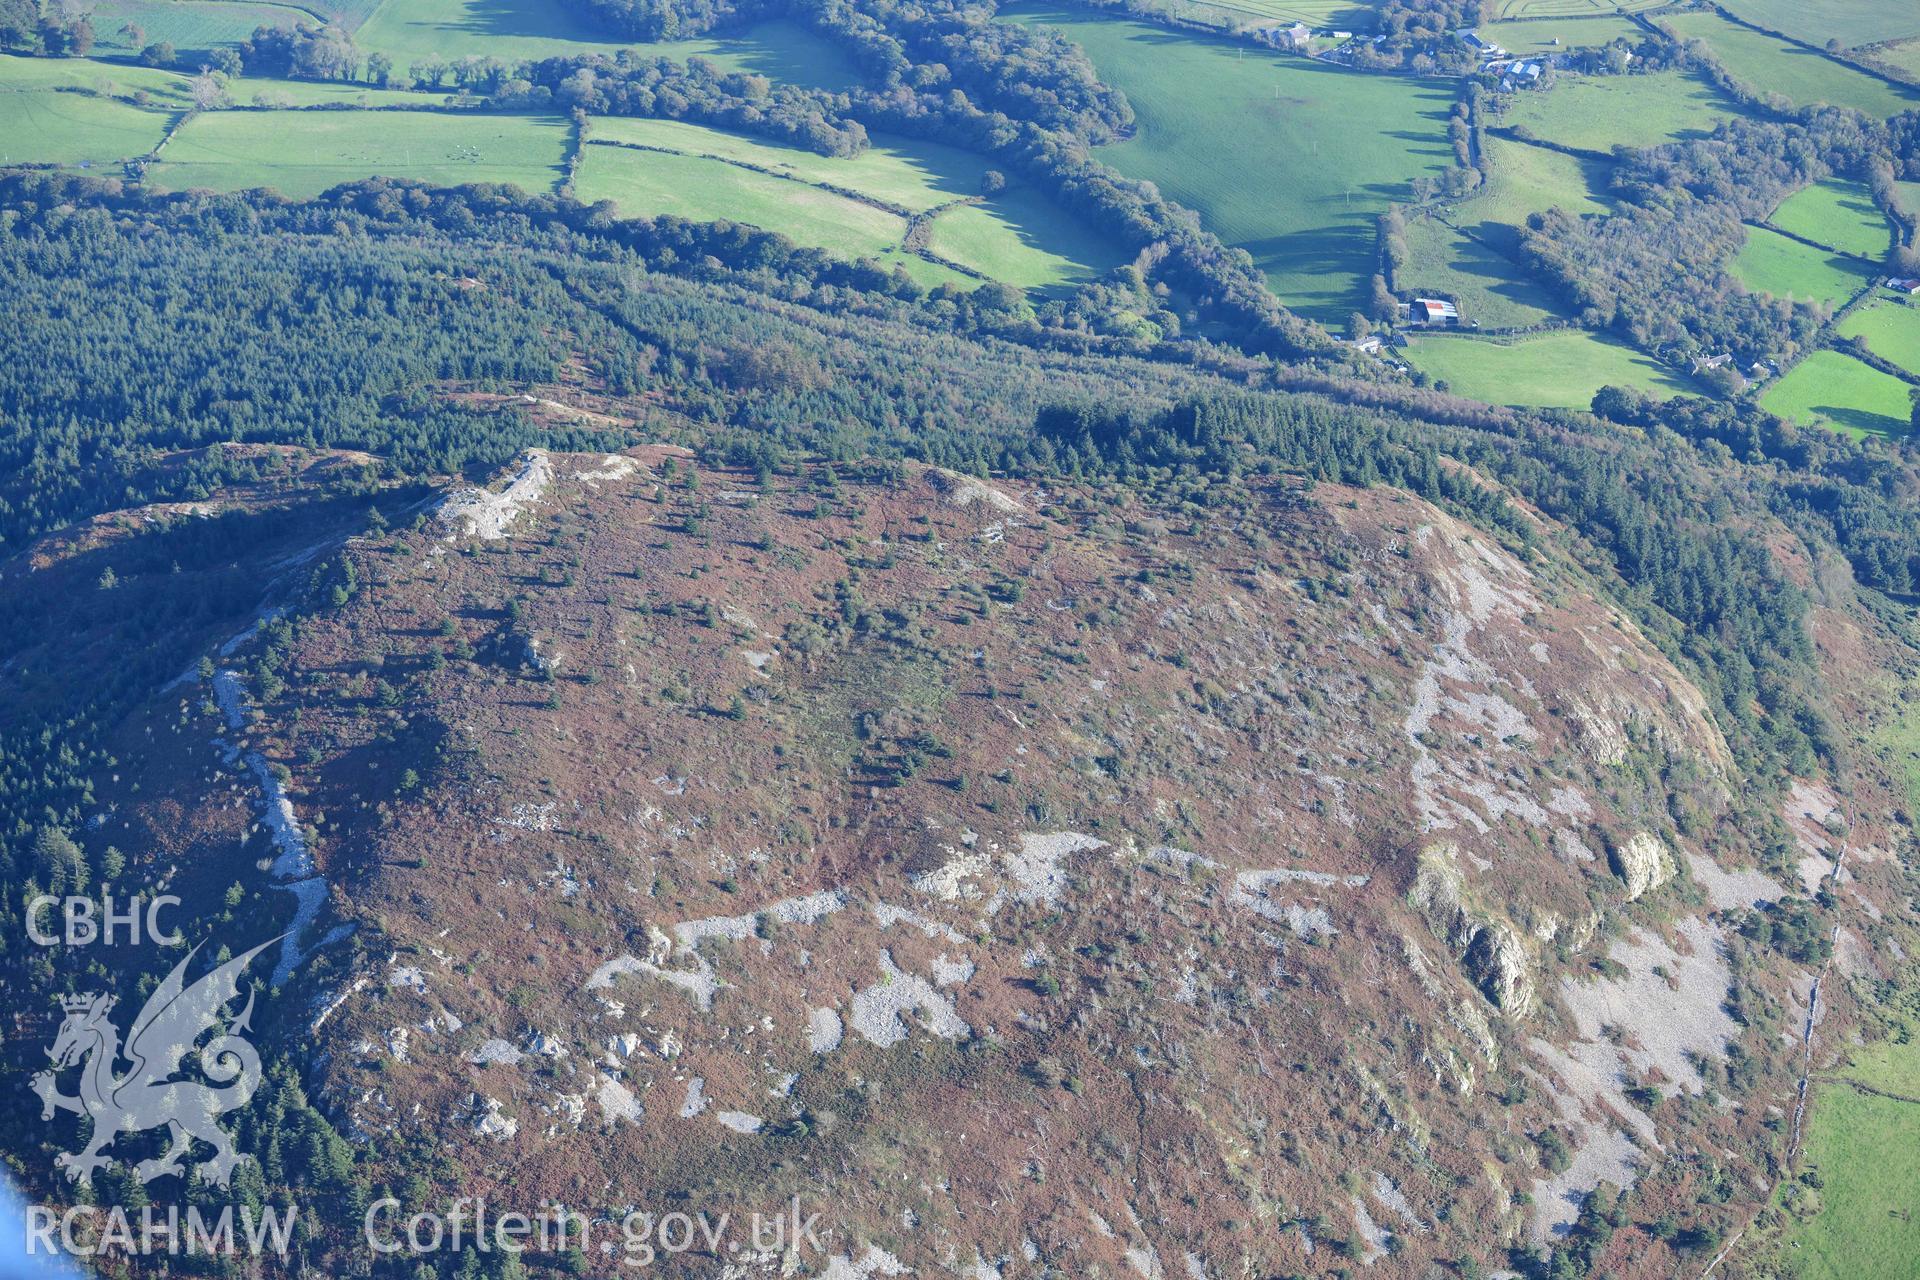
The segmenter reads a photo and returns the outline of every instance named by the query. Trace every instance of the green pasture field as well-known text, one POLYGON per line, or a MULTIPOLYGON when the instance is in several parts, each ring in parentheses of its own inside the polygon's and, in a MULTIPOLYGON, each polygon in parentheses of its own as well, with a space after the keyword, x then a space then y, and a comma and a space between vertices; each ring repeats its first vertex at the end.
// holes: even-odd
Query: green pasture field
POLYGON ((1375 263, 1375 217, 1388 201, 1408 199, 1410 179, 1452 165, 1445 127, 1453 96, 1452 83, 1358 73, 1296 57, 1245 49, 1229 42, 1069 9, 1024 5, 1004 16, 1060 30, 1085 48, 1103 79, 1126 93, 1137 115, 1137 136, 1100 149, 1097 156, 1130 177, 1152 180, 1166 196, 1200 213, 1203 224, 1229 244, 1248 250, 1281 301, 1313 318, 1336 323, 1363 303, 1375 263))
POLYGON ((984 206, 962 206, 939 214, 932 222, 929 248, 942 257, 1019 288, 1047 290, 1076 285, 1120 264, 1121 258, 1111 240, 1093 233, 1029 187, 1003 191, 984 206))
POLYGON ((1907 383, 1837 351, 1817 351, 1793 367, 1760 398, 1761 407, 1782 417, 1801 422, 1828 426, 1857 437, 1870 434, 1905 435, 1909 427, 1911 407, 1907 383))
POLYGON ((1840 1074, 1873 1087, 1920 1099, 1920 1040, 1910 1039, 1903 1044, 1896 1039, 1884 1039, 1854 1050, 1847 1066, 1840 1074))
POLYGON ((1491 7, 1494 18, 1504 20, 1511 19, 1609 15, 1618 12, 1637 12, 1662 6, 1667 0, 1565 0, 1493 0, 1491 7))
POLYGON ((1920 106, 1920 89, 1899 88, 1805 48, 1734 24, 1708 10, 1663 15, 1659 20, 1683 37, 1703 39, 1736 78, 1762 91, 1776 93, 1800 105, 1818 103, 1850 107, 1880 119, 1920 106))
POLYGON ((581 53, 612 53, 624 48, 678 60, 700 55, 727 69, 761 74, 776 81, 837 90, 849 87, 859 79, 851 60, 836 46, 788 20, 768 21, 725 36, 648 43, 616 38, 592 27, 556 0, 382 0, 355 37, 361 50, 387 53, 401 70, 434 58, 450 61, 469 56, 493 56, 511 62, 581 53))
POLYGON ((147 109, 114 99, 48 89, 16 89, 0 89, 0 164, 47 164, 103 171, 103 176, 121 176, 119 162, 147 154, 161 140, 172 116, 165 110, 147 109))
POLYGON ((589 138, 653 146, 758 165, 805 181, 845 187, 916 213, 977 193, 989 164, 982 156, 936 143, 881 137, 863 154, 851 158, 834 157, 718 129, 676 121, 606 117, 593 120, 589 138))
POLYGON ((1300 22, 1316 29, 1326 30, 1371 31, 1376 23, 1375 10, 1364 0, 1197 0, 1165 0, 1156 8, 1173 15, 1206 22, 1209 9, 1241 19, 1272 20, 1288 23, 1300 22))
POLYGON ((0 54, 0 93, 44 89, 81 89, 111 97, 128 98, 143 94, 166 103, 183 105, 189 101, 187 76, 159 69, 109 63, 90 59, 26 57, 0 54))
POLYGON ((929 286, 947 283, 971 289, 973 280, 901 250, 907 219, 853 199, 708 158, 638 151, 614 146, 588 146, 574 182, 577 197, 583 201, 611 200, 621 215, 631 217, 673 215, 696 221, 731 220, 781 234, 801 245, 820 248, 845 259, 873 259, 885 266, 903 266, 914 278, 929 286))
MULTIPOLYGON (((1920 1221, 1915 1221, 1915 1188, 1920 1186, 1920 1103, 1862 1092, 1840 1083, 1822 1083, 1813 1091, 1802 1162, 1820 1176, 1819 1212, 1809 1221, 1790 1221, 1779 1255, 1807 1280, 1910 1280, 1920 1273, 1920 1221)), ((1841 1075, 1873 1088, 1913 1098, 1920 1097, 1920 1042, 1898 1043, 1889 1039, 1857 1050, 1841 1075)))
POLYGON ((1496 21, 1484 24, 1476 29, 1481 37, 1496 43, 1515 55, 1544 55, 1579 47, 1604 45, 1620 37, 1637 44, 1646 33, 1632 21, 1609 11, 1592 15, 1569 15, 1560 20, 1496 21))
POLYGON ((1720 0, 1726 10, 1746 21, 1818 46, 1825 46, 1829 39, 1837 39, 1843 47, 1920 35, 1920 9, 1906 0, 1793 0, 1720 0))
POLYGON ((1866 286, 1872 273, 1870 265, 1800 243, 1763 227, 1748 227, 1747 241, 1729 265, 1730 273, 1749 291, 1836 307, 1866 286))
POLYGON ((1901 69, 1913 76, 1920 76, 1920 38, 1914 38, 1873 51, 1871 56, 1880 61, 1901 69))
POLYGON ((1451 222, 1480 236, 1501 253, 1512 254, 1517 250, 1518 232, 1530 214, 1557 207, 1575 215, 1611 213, 1613 207, 1598 194, 1605 191, 1611 164, 1498 138, 1489 138, 1486 147, 1492 174, 1484 191, 1454 206, 1451 222))
POLYGON ((1524 278, 1510 259, 1434 218, 1411 219, 1407 233, 1410 259, 1394 283, 1401 292, 1452 298, 1458 305, 1464 323, 1477 322, 1486 328, 1515 328, 1535 325, 1563 316, 1549 293, 1539 285, 1524 278))
POLYGON ((1562 77, 1547 91, 1512 94, 1499 123, 1526 127, 1538 137, 1565 146, 1609 154, 1616 145, 1647 147, 1708 135, 1723 119, 1745 113, 1706 81, 1688 72, 1665 71, 1641 75, 1562 77))
MULTIPOLYGON (((980 156, 932 142, 877 134, 868 150, 853 158, 832 157, 683 122, 605 118, 594 122, 590 138, 665 148, 694 157, 709 157, 705 166, 675 168, 685 177, 714 170, 710 179, 733 191, 759 190, 770 181, 771 205, 756 199, 756 216, 727 213, 724 205, 690 189, 686 198, 717 210, 708 217, 731 216, 849 256, 876 256, 899 245, 905 226, 888 223, 885 233, 867 213, 891 214, 865 206, 848 217, 881 235, 883 244, 861 229, 853 242, 838 244, 823 239, 815 214, 823 206, 811 201, 790 226, 777 209, 783 184, 786 197, 820 195, 843 201, 835 191, 817 191, 822 186, 847 190, 913 213, 923 213, 979 194, 988 163, 980 156), (764 168, 792 182, 713 161, 728 160, 764 168)), ((1014 187, 1001 192, 981 206, 954 206, 933 218, 929 246, 936 253, 1003 282, 1025 288, 1050 288, 1080 282, 1119 263, 1116 247, 1032 189, 1014 187)), ((614 171, 646 170, 651 153, 628 152, 629 161, 605 166, 614 171)), ((589 144, 588 161, 597 168, 609 159, 599 153, 622 148, 589 144)), ((910 255, 909 269, 923 276, 930 264, 910 255)), ((689 212, 655 204, 648 212, 689 212)), ((932 283, 951 279, 954 273, 942 272, 932 283)))
POLYGON ((1633 348, 1610 337, 1586 330, 1566 329, 1511 341, 1465 336, 1430 336, 1413 338, 1404 352, 1410 363, 1457 394, 1490 403, 1516 406, 1586 408, 1597 391, 1607 385, 1633 387, 1661 396, 1699 393, 1687 380, 1633 348))
POLYGON ((1875 355, 1920 377, 1920 310, 1904 302, 1882 299, 1854 311, 1838 324, 1838 331, 1842 336, 1863 338, 1875 355))
MULTIPOLYGON (((107 97, 133 100, 136 105, 183 108, 191 104, 190 76, 180 72, 80 58, 26 58, 0 54, 0 92, 77 87, 107 97)), ((232 104, 242 106, 263 105, 293 107, 339 104, 362 106, 400 106, 428 110, 443 106, 449 96, 446 92, 409 92, 381 89, 360 82, 324 82, 238 77, 226 82, 225 91, 232 104)))
POLYGON ((303 81, 240 77, 230 81, 224 86, 231 105, 245 107, 296 108, 314 106, 394 107, 427 111, 445 107, 454 96, 445 91, 419 92, 377 88, 364 83, 303 81))
POLYGON ((321 20, 309 10, 291 5, 234 0, 95 0, 90 16, 97 36, 97 51, 125 54, 157 42, 169 42, 182 52, 238 45, 248 39, 257 27, 292 27, 302 22, 316 24, 321 20), (135 44, 119 33, 130 23, 141 30, 141 43, 135 44))
POLYGON ((309 9, 321 16, 326 22, 341 26, 351 32, 357 32, 381 4, 381 0, 303 0, 301 7, 309 9))
MULTIPOLYGON (((1875 727, 1873 737, 1903 780, 1910 807, 1920 807, 1920 696, 1909 695, 1896 704, 1889 719, 1875 727)), ((1910 1045, 1900 1047, 1899 1072, 1879 1086, 1920 1098, 1920 1055, 1914 1054, 1910 1045)), ((1861 1068, 1861 1054, 1855 1054, 1855 1068, 1861 1068)))
POLYGON ((1885 258, 1891 246, 1891 226, 1863 184, 1829 180, 1803 189, 1783 201, 1769 217, 1768 222, 1775 227, 1851 254, 1877 262, 1885 258))
POLYGON ((291 198, 308 198, 341 183, 376 175, 408 178, 443 186, 482 182, 509 183, 533 193, 551 193, 561 178, 569 125, 561 118, 422 111, 342 112, 263 112, 215 111, 196 117, 177 131, 147 178, 155 186, 169 189, 206 188, 225 192, 267 186, 291 198))

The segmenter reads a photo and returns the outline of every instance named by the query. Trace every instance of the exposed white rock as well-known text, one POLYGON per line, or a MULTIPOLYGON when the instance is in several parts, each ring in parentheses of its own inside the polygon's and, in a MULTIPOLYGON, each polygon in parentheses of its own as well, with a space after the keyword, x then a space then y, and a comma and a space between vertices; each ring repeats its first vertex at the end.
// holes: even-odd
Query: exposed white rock
POLYGON ((1524 1018, 1535 1009, 1537 999, 1525 944, 1516 930, 1502 921, 1483 926, 1469 945, 1463 959, 1469 975, 1493 1004, 1513 1019, 1524 1018))
POLYGON ((1785 894, 1783 887, 1762 872, 1752 869, 1729 871, 1723 869, 1709 857, 1689 851, 1686 856, 1690 874, 1705 890, 1709 900, 1716 910, 1731 910, 1780 900, 1785 894))
POLYGON ((945 901, 954 901, 966 896, 976 896, 980 890, 966 882, 984 876, 990 871, 991 863, 987 855, 981 852, 970 852, 957 855, 942 866, 914 877, 910 882, 917 891, 945 901))
POLYGON ((762 1127, 764 1122, 761 1117, 738 1111, 723 1111, 716 1114, 715 1118, 718 1123, 738 1133, 749 1134, 758 1132, 762 1127))
POLYGON ((929 467, 926 473, 928 483, 945 497, 948 502, 957 507, 968 507, 978 504, 984 504, 997 511, 1008 514, 1017 514, 1024 510, 1018 501, 985 482, 938 467, 929 467))
POLYGON ((517 516, 543 495, 554 477, 550 456, 542 449, 529 449, 520 470, 504 489, 497 493, 478 487, 463 488, 448 495, 437 511, 438 519, 451 529, 447 541, 454 541, 463 535, 489 541, 503 538, 517 516))
POLYGON ((1633 901, 1671 881, 1676 871, 1675 862, 1665 843, 1650 832, 1640 831, 1611 850, 1614 869, 1625 884, 1627 901, 1633 901))
POLYGON ((819 1280, 868 1280, 875 1276, 901 1276, 911 1274, 910 1270, 893 1255, 876 1246, 868 1245, 857 1260, 845 1255, 832 1255, 819 1280))
POLYGON ((1073 832, 1022 833, 1019 851, 1006 855, 1005 868, 1015 887, 1015 897, 1021 901, 1056 905, 1067 886, 1067 876, 1059 864, 1073 854, 1105 847, 1106 842, 1091 836, 1073 832))
POLYGON ((932 1034, 947 1039, 963 1039, 972 1029, 960 1018, 952 1002, 936 990, 925 978, 899 970, 889 953, 883 950, 879 956, 882 980, 856 993, 852 1001, 851 1020, 854 1030, 872 1043, 886 1048, 905 1040, 909 1032, 904 1020, 907 1014, 918 1013, 921 1025, 932 1034))
POLYGON ((494 1038, 486 1041, 467 1060, 476 1065, 516 1065, 525 1057, 522 1051, 505 1039, 494 1038))
POLYGON ((506 1142, 518 1134, 519 1121, 501 1113, 502 1104, 499 1100, 475 1094, 471 1103, 475 1116, 474 1131, 481 1136, 490 1138, 498 1142, 506 1142))
POLYGON ((933 975, 935 984, 939 986, 951 986, 966 982, 971 979, 977 969, 972 961, 964 957, 958 960, 951 960, 943 953, 933 961, 933 975))
POLYGON ((813 1052, 821 1054, 829 1053, 838 1047, 842 1040, 844 1032, 841 1018, 833 1008, 823 1008, 812 1009, 808 1021, 808 1045, 813 1052))
POLYGON ((622 1120, 636 1124, 644 1117, 644 1110, 638 1098, 625 1085, 609 1076, 601 1073, 595 1095, 604 1119, 615 1124, 622 1120))

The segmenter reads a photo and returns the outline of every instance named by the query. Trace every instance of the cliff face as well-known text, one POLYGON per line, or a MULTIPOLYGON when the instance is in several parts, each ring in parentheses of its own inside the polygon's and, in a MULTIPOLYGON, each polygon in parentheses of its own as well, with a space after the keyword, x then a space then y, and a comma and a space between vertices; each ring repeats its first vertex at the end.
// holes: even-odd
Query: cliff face
MULTIPOLYGON (((1112 491, 972 481, 915 467, 810 467, 757 480, 654 447, 619 455, 536 455, 491 487, 402 512, 394 530, 295 539, 259 549, 254 580, 290 610, 259 633, 207 624, 209 662, 127 720, 108 833, 212 880, 240 865, 266 917, 292 921, 274 1022, 319 1105, 385 1175, 506 1203, 762 1210, 803 1197, 843 1275, 1286 1275, 1348 1256, 1414 1275, 1421 1263, 1553 1239, 1603 1180, 1660 1199, 1693 1194, 1702 1149, 1739 1202, 1770 1176, 1768 1112, 1791 1092, 1796 965, 1731 928, 1752 905, 1804 890, 1734 817, 1744 786, 1698 690, 1557 550, 1520 552, 1401 492, 1262 482, 1233 504, 1175 507, 1112 491)), ((1626 1230, 1618 1275, 1677 1271, 1667 1246, 1626 1230)), ((780 1273, 772 1256, 731 1258, 732 1275, 780 1273)))

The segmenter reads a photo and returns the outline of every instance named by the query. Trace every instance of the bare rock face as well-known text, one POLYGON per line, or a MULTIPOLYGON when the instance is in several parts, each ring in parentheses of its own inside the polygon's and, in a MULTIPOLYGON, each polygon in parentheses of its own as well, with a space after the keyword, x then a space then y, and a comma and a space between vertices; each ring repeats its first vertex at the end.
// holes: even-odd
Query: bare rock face
POLYGON ((1665 843, 1650 832, 1641 831, 1612 850, 1613 869, 1625 884, 1627 901, 1634 901, 1671 881, 1676 873, 1675 862, 1665 843))
POLYGON ((1467 944, 1475 930, 1462 902, 1464 879, 1459 865, 1457 844, 1447 841, 1427 846, 1419 855, 1414 883, 1408 895, 1409 904, 1422 914, 1435 935, 1457 950, 1467 944))
POLYGON ((1516 1020, 1526 1017, 1537 1006, 1537 997, 1524 943, 1516 931, 1504 923, 1494 923, 1479 929, 1467 949, 1463 962, 1470 977, 1486 997, 1507 1016, 1516 1020))
POLYGON ((1537 1007, 1537 998, 1525 944, 1518 930, 1505 921, 1470 907, 1464 898, 1466 882, 1456 843, 1438 842, 1421 851, 1408 903, 1423 916, 1429 928, 1459 959, 1469 979, 1494 1006, 1513 1019, 1524 1018, 1537 1007))

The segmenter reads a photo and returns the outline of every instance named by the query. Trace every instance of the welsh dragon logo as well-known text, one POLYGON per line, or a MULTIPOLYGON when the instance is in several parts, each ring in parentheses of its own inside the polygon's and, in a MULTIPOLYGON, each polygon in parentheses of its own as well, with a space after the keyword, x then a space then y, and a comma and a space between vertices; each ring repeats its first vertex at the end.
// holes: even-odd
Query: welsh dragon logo
POLYGON ((167 1127, 172 1145, 162 1156, 138 1162, 132 1170, 142 1184, 167 1174, 180 1175, 194 1138, 215 1149, 212 1158, 198 1165, 199 1174, 218 1186, 228 1186, 233 1170, 248 1157, 237 1153, 229 1136, 215 1121, 220 1114, 245 1105, 263 1078, 259 1057, 251 1044, 237 1033, 251 1029, 252 992, 239 1016, 228 1021, 227 1006, 239 997, 239 978, 250 961, 277 938, 239 955, 188 986, 182 977, 199 946, 188 952, 146 1001, 122 1046, 120 1033, 109 1017, 118 998, 100 993, 63 997, 64 1020, 48 1053, 54 1067, 36 1074, 30 1084, 43 1103, 42 1119, 51 1119, 59 1109, 91 1118, 91 1136, 81 1152, 56 1155, 55 1163, 72 1182, 89 1186, 94 1171, 113 1163, 103 1152, 122 1136, 167 1127), (173 1078, 201 1038, 211 1031, 214 1036, 196 1050, 201 1071, 213 1083, 173 1078), (58 1092, 56 1075, 79 1064, 78 1094, 58 1092), (116 1070, 122 1059, 130 1065, 123 1074, 116 1070))

